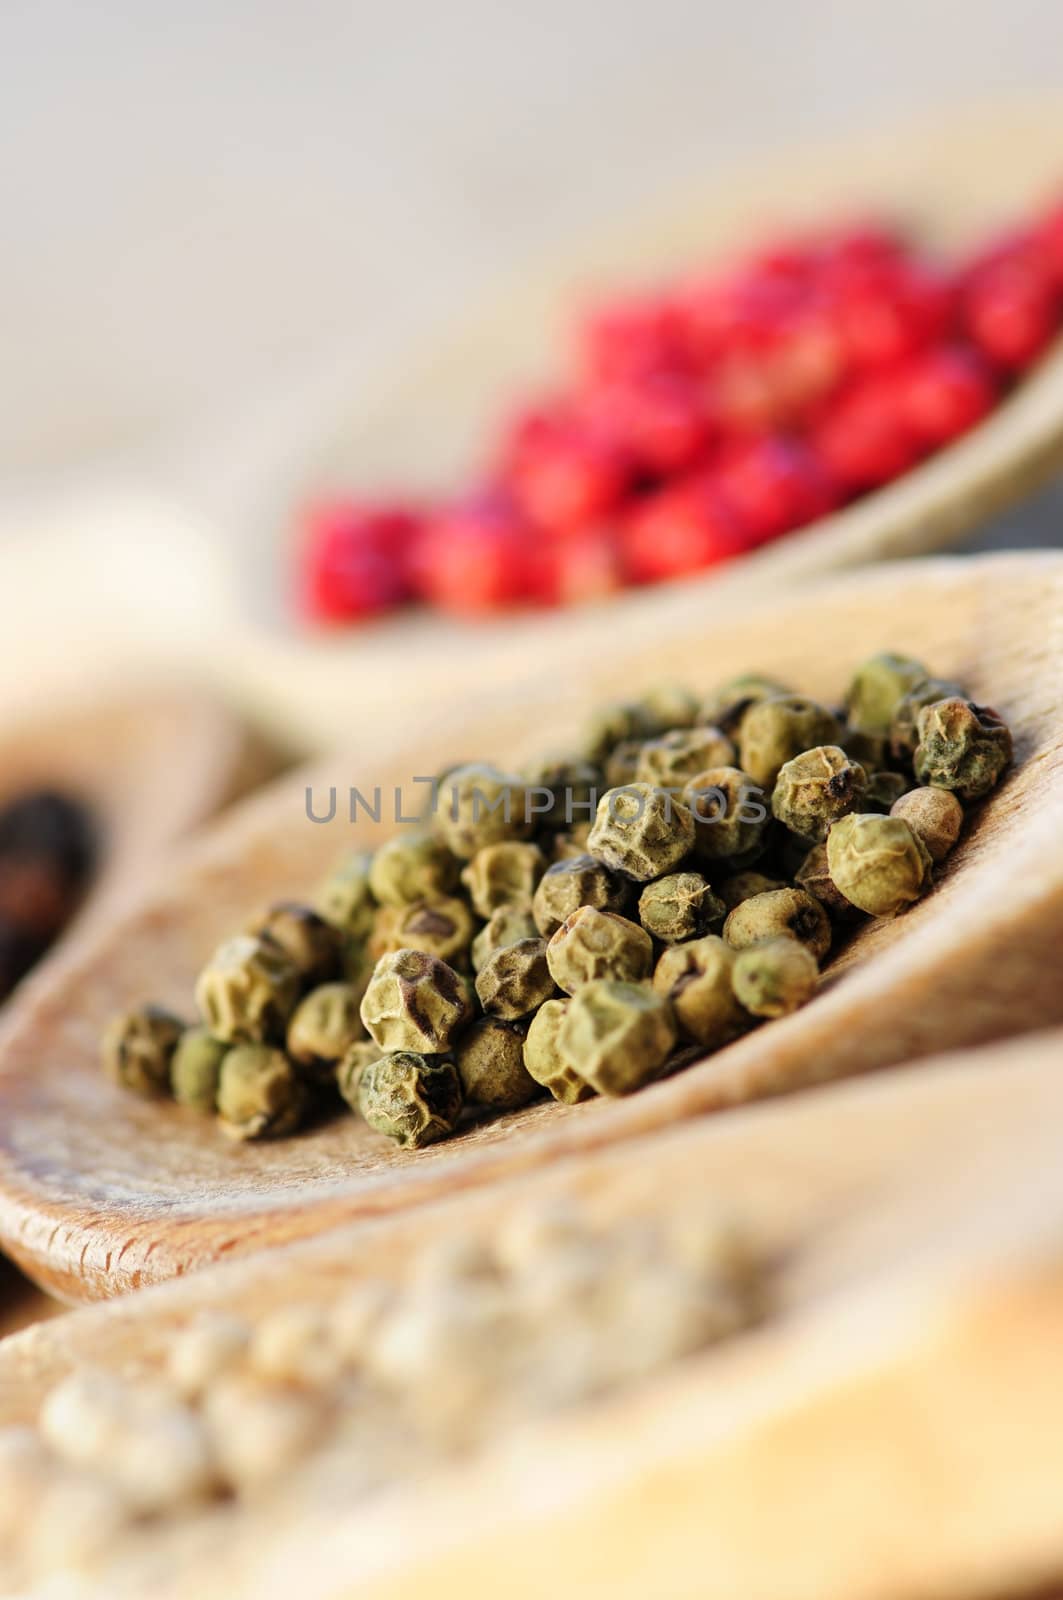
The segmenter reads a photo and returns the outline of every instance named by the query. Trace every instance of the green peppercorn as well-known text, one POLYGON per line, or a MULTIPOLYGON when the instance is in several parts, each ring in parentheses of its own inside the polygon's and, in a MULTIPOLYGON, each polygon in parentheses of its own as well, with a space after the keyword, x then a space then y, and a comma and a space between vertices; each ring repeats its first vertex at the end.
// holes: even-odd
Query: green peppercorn
POLYGON ((296 1069, 283 1051, 261 1044, 247 1044, 230 1049, 223 1058, 218 1081, 217 1105, 221 1129, 234 1139, 250 1140, 283 1136, 295 1132, 303 1119, 307 1105, 307 1090, 296 1069))
POLYGON ((794 875, 795 886, 803 890, 821 903, 831 917, 849 920, 858 915, 857 909, 838 889, 830 875, 826 844, 815 845, 807 854, 794 875))
POLYGON ((544 940, 536 938, 523 940, 503 947, 493 953, 476 976, 475 989, 484 1012, 504 1020, 518 1020, 529 1015, 544 1001, 555 993, 555 984, 547 963, 547 947, 544 940))
POLYGON ((361 1004, 361 1018, 371 1037, 385 1052, 410 1051, 435 1055, 447 1051, 462 1028, 471 1020, 472 1008, 468 992, 459 974, 447 964, 426 952, 404 949, 380 957, 361 1004))
POLYGON ((690 810, 675 798, 647 784, 635 783, 626 788, 608 791, 601 799, 589 839, 590 853, 610 868, 640 882, 645 882, 677 868, 690 853, 694 843, 695 826, 690 810))
POLYGON ((405 1148, 419 1148, 448 1137, 453 1133, 462 1108, 461 1082, 456 1067, 448 1060, 406 1050, 385 1054, 362 1069, 358 1090, 358 1110, 369 1126, 393 1139, 405 1148))
POLYGON ((297 1007, 290 1020, 287 1033, 287 1051, 291 1058, 316 1080, 328 1082, 332 1079, 336 1065, 353 1042, 364 1038, 365 1031, 360 1016, 360 996, 355 987, 340 981, 322 985, 310 991, 297 1007))
POLYGON ((529 804, 526 785, 517 775, 505 773, 488 764, 466 764, 451 771, 440 784, 436 817, 436 828, 453 855, 464 861, 471 860, 481 848, 506 840, 526 838, 533 829, 535 819, 529 804))
POLYGON ((220 945, 196 982, 195 998, 201 1017, 214 1037, 226 1043, 261 1042, 283 1038, 285 1027, 298 999, 301 985, 298 970, 286 952, 272 940, 241 934, 220 945))
POLYGON ((103 1034, 101 1056, 104 1072, 114 1083, 147 1097, 163 1096, 169 1088, 172 1057, 184 1029, 181 1020, 161 1007, 149 1004, 113 1018, 103 1034))
POLYGON ((230 1046, 217 1040, 203 1027, 193 1027, 183 1031, 174 1051, 170 1067, 170 1085, 174 1099, 179 1103, 201 1112, 211 1112, 215 1110, 221 1063, 230 1046))
POLYGON ((955 681, 937 678, 924 678, 913 686, 897 703, 889 733, 889 749, 894 760, 910 766, 918 741, 918 714, 926 706, 944 699, 966 697, 964 688, 955 681))
POLYGON ((350 984, 357 990, 359 997, 363 996, 378 958, 370 956, 366 943, 359 941, 347 944, 344 950, 341 971, 341 979, 350 984))
POLYGON ((957 696, 927 705, 917 714, 918 741, 914 759, 915 774, 920 783, 954 791, 960 799, 969 802, 982 798, 994 787, 1012 760, 1013 750, 1010 731, 995 711, 957 696))
POLYGON ((652 939, 641 926, 616 914, 585 906, 572 914, 552 936, 546 947, 546 959, 554 981, 565 992, 573 994, 583 985, 593 980, 606 979, 636 982, 649 976, 653 960, 652 939))
POLYGON ((716 1050, 736 1038, 748 1027, 748 1021, 733 994, 732 977, 735 953, 719 936, 709 935, 699 939, 671 947, 662 954, 653 975, 653 989, 672 1003, 681 1032, 688 1038, 707 1050, 716 1050))
POLYGON ((550 866, 540 880, 532 902, 532 912, 538 932, 545 938, 552 936, 565 920, 583 906, 622 913, 630 906, 632 893, 630 882, 611 871, 588 853, 550 866))
POLYGON ((737 906, 754 896, 788 887, 783 880, 771 877, 756 871, 742 871, 724 879, 717 885, 717 893, 729 912, 737 906))
POLYGON ((525 1029, 518 1024, 495 1017, 486 1017, 471 1025, 462 1038, 456 1052, 456 1064, 466 1100, 498 1110, 514 1110, 524 1106, 541 1094, 540 1086, 527 1072, 523 1060, 525 1029))
POLYGON ((577 1074, 601 1094, 612 1096, 629 1094, 665 1073, 676 1039, 676 1024, 672 1004, 648 985, 602 978, 585 984, 570 1001, 560 1027, 558 1039, 563 1059, 577 1074))
POLYGON ((523 904, 500 905, 471 943, 471 963, 474 973, 478 973, 497 950, 524 940, 535 939, 538 935, 538 930, 529 908, 523 904))
POLYGON ((283 949, 295 966, 303 986, 312 986, 329 981, 340 973, 346 939, 341 930, 310 907, 296 902, 280 902, 273 905, 265 915, 248 927, 247 932, 256 937, 271 939, 283 949))
POLYGON ((554 1099, 562 1103, 572 1104, 596 1097, 596 1091, 567 1062, 560 1052, 559 1035, 570 1001, 559 998, 545 1001, 531 1020, 524 1043, 524 1065, 531 1077, 550 1092, 554 1099))
POLYGON ((944 860, 958 840, 962 827, 964 814, 962 806, 954 793, 946 788, 921 787, 909 790, 894 802, 890 815, 903 818, 923 842, 934 863, 944 860))
POLYGON ((888 734, 902 697, 930 675, 923 664, 910 658, 887 651, 871 656, 856 669, 845 697, 849 723, 856 730, 871 734, 888 734))
POLYGON ((640 739, 623 740, 613 748, 605 760, 603 771, 604 783, 607 789, 624 787, 634 782, 636 779, 644 741, 640 739))
POLYGON ((736 735, 742 720, 751 706, 762 700, 790 694, 789 688, 773 678, 755 672, 738 675, 718 686, 703 700, 697 720, 702 724, 715 725, 729 735, 736 735))
POLYGON ((847 812, 859 808, 867 787, 867 775, 863 767, 836 745, 821 745, 808 750, 786 762, 779 771, 772 797, 772 811, 778 821, 807 845, 823 842, 832 823, 847 812))
POLYGON ((858 762, 869 774, 887 768, 891 758, 890 741, 886 735, 864 733, 845 726, 842 730, 837 743, 854 762, 858 762))
POLYGON ((382 845, 373 856, 369 874, 369 884, 376 901, 383 906, 400 906, 448 895, 458 884, 459 865, 443 841, 431 834, 406 830, 382 845))
POLYGON ((739 731, 739 765, 755 784, 770 791, 784 764, 812 747, 836 744, 841 730, 837 719, 832 712, 815 701, 800 695, 780 695, 755 702, 743 717, 739 731))
POLYGON ((875 811, 886 812, 890 811, 895 802, 909 790, 912 786, 908 778, 902 774, 888 769, 869 772, 860 809, 867 812, 875 811))
POLYGON ((590 821, 574 825, 571 829, 554 834, 551 855, 553 864, 588 854, 588 841, 591 829, 590 821))
POLYGON ((545 869, 545 858, 537 845, 530 842, 504 841, 481 849, 461 872, 461 880, 478 915, 487 919, 501 905, 517 902, 530 903, 537 884, 545 869))
POLYGON ((716 897, 706 879, 697 873, 683 872, 668 875, 651 883, 643 890, 638 903, 639 920, 643 928, 654 938, 666 944, 675 944, 700 937, 721 927, 728 908, 716 897))
POLYGON ((383 1053, 373 1040, 357 1040, 350 1045, 336 1068, 335 1079, 337 1088, 342 1098, 354 1112, 359 1113, 358 1095, 361 1077, 366 1067, 381 1058, 383 1053))
POLYGON ((806 946, 789 937, 777 937, 745 948, 736 955, 733 971, 733 984, 735 996, 742 1006, 755 1017, 774 1019, 787 1015, 804 1005, 815 993, 819 975, 816 960, 806 946))
POLYGON ((878 917, 893 916, 921 897, 930 884, 932 873, 932 859, 921 839, 902 817, 854 813, 843 818, 832 828, 827 840, 827 857, 832 879, 841 893, 859 909, 878 917))
POLYGON ((384 955, 405 947, 398 936, 398 930, 403 914, 404 908, 399 906, 384 906, 378 908, 374 915, 371 931, 365 946, 367 955, 374 965, 384 955))
POLYGON ((371 945, 376 957, 403 948, 420 950, 433 955, 458 969, 467 966, 475 924, 473 916, 465 901, 456 897, 441 897, 398 907, 387 907, 378 919, 371 945))
POLYGON ((590 715, 580 742, 584 758, 593 763, 601 765, 614 748, 623 741, 635 740, 640 742, 657 731, 652 719, 640 704, 629 702, 617 702, 600 706, 590 715))
POLYGON ((709 769, 695 776, 684 789, 682 799, 690 810, 695 822, 695 853, 699 859, 731 867, 736 862, 744 863, 756 859, 765 846, 772 817, 765 792, 748 774, 731 765, 709 769))
POLYGON ((735 758, 734 745, 719 729, 711 726, 702 726, 697 728, 674 730, 644 743, 641 748, 634 780, 680 793, 690 780, 709 768, 731 766, 735 758))
POLYGON ((539 828, 545 831, 567 830, 581 820, 591 815, 599 792, 605 787, 601 767, 577 757, 554 757, 526 765, 521 773, 528 786, 529 808, 539 828))
POLYGON ((808 947, 817 961, 822 960, 829 950, 832 933, 830 921, 821 903, 803 890, 789 887, 754 896, 744 901, 729 914, 723 929, 723 938, 732 948, 739 950, 769 938, 790 935, 808 947))
POLYGON ((664 681, 653 686, 641 696, 638 705, 648 726, 657 732, 662 732, 691 727, 697 719, 701 708, 699 698, 685 685, 664 681))
POLYGON ((343 858, 319 888, 314 903, 317 910, 325 919, 356 941, 365 939, 369 934, 375 909, 375 902, 369 886, 369 874, 372 857, 369 852, 354 852, 343 858))

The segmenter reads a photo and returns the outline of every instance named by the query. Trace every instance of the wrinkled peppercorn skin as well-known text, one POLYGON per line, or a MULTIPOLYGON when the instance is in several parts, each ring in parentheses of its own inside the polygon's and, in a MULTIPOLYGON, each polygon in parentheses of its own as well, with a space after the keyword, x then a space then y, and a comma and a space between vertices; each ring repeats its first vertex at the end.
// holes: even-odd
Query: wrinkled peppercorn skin
POLYGON ((915 775, 921 784, 941 787, 955 792, 962 801, 970 802, 983 798, 997 784, 1014 757, 1010 731, 995 711, 959 697, 954 697, 923 707, 917 718, 918 742, 914 758, 915 775))
POLYGON ((448 1050, 464 1026, 471 1020, 472 1010, 468 993, 459 974, 439 959, 421 951, 402 949, 380 957, 361 1003, 361 1019, 373 1041, 385 1052, 403 1051, 436 1055, 448 1050))

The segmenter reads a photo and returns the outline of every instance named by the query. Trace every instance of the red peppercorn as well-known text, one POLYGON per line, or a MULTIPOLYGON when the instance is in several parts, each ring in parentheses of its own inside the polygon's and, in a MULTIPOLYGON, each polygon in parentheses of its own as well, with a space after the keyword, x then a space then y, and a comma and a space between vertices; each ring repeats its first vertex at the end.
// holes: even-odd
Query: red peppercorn
POLYGON ((584 317, 578 332, 582 367, 591 380, 604 381, 639 379, 656 372, 678 370, 684 364, 681 322, 671 297, 666 294, 648 294, 612 300, 584 317))
POLYGON ((773 348, 757 352, 733 352, 722 359, 714 378, 721 426, 741 432, 800 431, 830 393, 839 387, 847 368, 845 353, 833 323, 812 304, 800 312, 773 348))
POLYGON ((651 494, 630 510, 622 525, 621 535, 624 563, 632 582, 653 583, 700 571, 743 553, 752 543, 721 496, 710 475, 702 474, 651 494))
POLYGON ((884 269, 876 267, 857 273, 852 280, 838 289, 834 305, 834 321, 844 348, 854 366, 862 370, 880 368, 906 358, 949 333, 955 318, 955 290, 947 279, 911 265, 889 266, 884 269))
POLYGON ((1063 201, 1059 201, 1038 223, 1036 229, 1036 239, 1047 272, 1056 291, 1063 295, 1063 201))
POLYGON ((972 340, 994 365, 1007 372, 1021 372, 1043 353, 1059 325, 1060 301, 1047 270, 1032 255, 1015 252, 972 273, 964 298, 965 325, 972 340))
POLYGON ((821 283, 843 281, 854 273, 864 273, 870 269, 879 271, 900 266, 910 255, 909 243, 900 232, 890 226, 870 221, 863 221, 828 230, 821 234, 819 241, 817 275, 821 283))
POLYGON ((810 447, 800 440, 780 435, 769 435, 736 445, 721 460, 715 480, 728 506, 753 543, 762 543, 829 513, 838 504, 838 491, 822 461, 810 447))
POLYGON ((603 435, 576 425, 559 425, 544 429, 532 443, 526 441, 506 475, 506 483, 516 506, 531 525, 555 534, 565 534, 597 523, 617 508, 631 477, 631 464, 623 452, 603 435))
POLYGON ((549 606, 576 604, 603 598, 624 586, 625 576, 617 538, 609 529, 589 529, 560 541, 547 541, 537 548, 535 562, 535 597, 549 606))
POLYGON ((350 501, 337 500, 315 504, 306 512, 300 571, 303 614, 314 621, 337 622, 376 615, 400 604, 410 596, 405 567, 408 550, 420 527, 420 515, 407 507, 360 505, 350 501))
POLYGON ((845 499, 885 484, 986 417, 1007 384, 1043 352, 1063 319, 1063 202, 1058 198, 1028 225, 998 235, 957 273, 944 274, 890 226, 859 222, 808 234, 782 234, 724 271, 714 267, 678 282, 613 298, 580 324, 573 385, 530 406, 502 431, 489 490, 425 518, 406 509, 338 502, 316 508, 308 519, 300 576, 307 613, 328 621, 372 615, 416 594, 447 609, 477 612, 520 603, 556 604, 608 594, 623 581, 650 582, 700 570, 825 515, 845 499))
POLYGON ((715 277, 701 276, 681 285, 676 294, 677 315, 685 360, 694 371, 703 371, 718 359, 728 340, 733 320, 733 302, 729 284, 715 277))
POLYGON ((898 384, 894 376, 889 375, 876 379, 869 379, 846 393, 829 407, 814 432, 815 443, 828 470, 850 493, 857 493, 882 485, 912 467, 920 455, 919 444, 903 412, 898 384))
POLYGON ((637 380, 620 381, 592 388, 581 403, 581 414, 589 432, 610 443, 618 460, 628 461, 635 472, 667 477, 690 469, 703 458, 716 432, 716 421, 705 383, 679 373, 654 373, 637 380))
POLYGON ((785 286, 793 293, 802 294, 808 290, 818 272, 821 262, 820 242, 811 236, 798 235, 782 236, 764 246, 750 257, 745 270, 746 281, 764 284, 772 283, 785 286))
POLYGON ((947 346, 921 353, 897 378, 897 398, 900 417, 915 439, 928 449, 936 449, 964 433, 984 418, 997 402, 997 391, 990 370, 976 352, 960 346, 947 346))
POLYGON ((470 615, 507 608, 534 597, 536 580, 535 543, 530 529, 500 495, 488 493, 473 500, 441 510, 427 521, 418 543, 414 566, 418 596, 443 610, 470 615))

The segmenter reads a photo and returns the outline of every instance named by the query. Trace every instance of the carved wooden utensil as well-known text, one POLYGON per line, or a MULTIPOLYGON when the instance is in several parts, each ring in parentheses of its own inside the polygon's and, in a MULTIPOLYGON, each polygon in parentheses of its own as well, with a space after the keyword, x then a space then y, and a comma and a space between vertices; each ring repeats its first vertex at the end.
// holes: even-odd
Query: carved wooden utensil
POLYGON ((330 388, 315 417, 302 414, 294 450, 291 406, 246 447, 244 504, 226 509, 246 553, 233 588, 252 609, 231 624, 224 643, 262 703, 282 722, 335 742, 379 715, 379 683, 387 682, 389 706, 444 705, 455 683, 472 690, 485 676, 519 685, 530 655, 581 664, 592 651, 610 652, 630 632, 688 630, 710 614, 724 616, 750 595, 869 561, 941 549, 1033 492, 1063 466, 1063 345, 1057 348, 993 415, 956 445, 864 500, 744 559, 677 584, 624 594, 604 605, 469 623, 417 615, 316 637, 312 651, 281 624, 289 614, 295 509, 329 489, 390 493, 403 484, 434 495, 479 475, 497 417, 523 395, 550 392, 562 367, 565 329, 574 310, 600 287, 645 287, 753 247, 765 231, 873 214, 894 218, 930 247, 948 253, 972 246, 1042 204, 1058 189, 1063 113, 1058 100, 937 116, 932 122, 780 153, 710 182, 689 178, 671 195, 609 226, 562 240, 509 287, 452 320, 445 338, 424 340, 385 370, 352 360, 345 389, 330 388), (272 574, 272 594, 248 592, 246 572, 272 574), (262 565, 263 536, 272 527, 276 560, 262 565), (443 657, 451 670, 439 679, 432 668, 443 657))
POLYGON ((408 1206, 708 1111, 1063 1020, 1057 958, 1063 933, 1063 723, 1063 557, 1027 556, 912 563, 867 571, 653 642, 634 637, 622 657, 589 664, 581 678, 527 685, 524 699, 462 706, 458 722, 419 733, 396 723, 394 741, 278 784, 220 822, 78 955, 55 969, 0 1040, 0 1239, 31 1276, 70 1299, 108 1296, 224 1257, 408 1206), (563 1108, 549 1102, 475 1126, 458 1138, 420 1152, 402 1152, 350 1116, 276 1144, 235 1148, 209 1121, 172 1104, 143 1102, 104 1081, 97 1062, 98 1034, 111 1012, 149 997, 189 1014, 194 977, 215 944, 273 898, 305 894, 343 848, 381 841, 389 826, 361 820, 317 827, 305 820, 304 786, 382 785, 383 794, 458 757, 521 758, 544 745, 560 746, 593 699, 676 677, 703 687, 755 665, 823 699, 837 699, 854 664, 879 646, 915 653, 1005 715, 1016 733, 1017 769, 971 820, 935 891, 902 919, 861 929, 831 967, 824 991, 810 1006, 628 1100, 563 1108))
POLYGON ((140 882, 161 849, 200 824, 278 769, 280 757, 233 712, 207 692, 173 688, 86 705, 73 705, 50 716, 34 716, 0 735, 0 805, 33 788, 57 788, 86 803, 100 837, 99 868, 69 935, 79 933, 140 882))
POLYGON ((398 1478, 368 1501, 290 1472, 274 1497, 118 1540, 86 1594, 114 1600, 150 1592, 161 1600, 277 1600, 293 1591, 315 1600, 563 1594, 698 1597, 713 1594, 786 1600, 908 1600, 1032 1593, 1062 1574, 1063 1408, 1057 1357, 1063 1330, 1063 1175, 1058 1158, 1063 1036, 1058 1031, 694 1123, 560 1162, 552 1169, 452 1197, 435 1207, 293 1244, 44 1324, 0 1344, 0 1422, 32 1422, 44 1393, 80 1364, 151 1377, 164 1364, 171 1336, 204 1308, 255 1318, 282 1305, 327 1306, 364 1277, 395 1279, 440 1237, 490 1241, 511 1216, 536 1205, 576 1201, 593 1222, 621 1231, 665 1211, 720 1212, 747 1230, 768 1268, 767 1316, 761 1325, 628 1389, 524 1429, 518 1447, 495 1448, 428 1477, 398 1478))

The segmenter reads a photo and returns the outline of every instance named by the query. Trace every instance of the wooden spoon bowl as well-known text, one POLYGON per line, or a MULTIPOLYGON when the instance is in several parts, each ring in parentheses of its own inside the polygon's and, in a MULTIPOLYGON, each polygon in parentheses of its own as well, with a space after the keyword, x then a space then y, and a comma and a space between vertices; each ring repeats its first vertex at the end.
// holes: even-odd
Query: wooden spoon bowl
POLYGON ((254 609, 238 632, 242 680, 277 717, 339 742, 356 715, 362 728, 380 720, 379 683, 386 678, 388 708, 412 712, 430 700, 445 714, 445 697, 456 683, 472 693, 483 677, 519 684, 530 655, 573 664, 616 651, 630 632, 683 630, 760 592, 859 563, 940 549, 1030 494, 1063 466, 1063 342, 976 430, 922 466, 842 512, 702 576, 559 612, 473 621, 413 614, 314 638, 310 648, 283 625, 291 610, 294 510, 325 491, 448 493, 480 472, 491 431, 517 398, 555 385, 566 327, 575 306, 593 289, 646 285, 750 247, 764 231, 871 213, 895 218, 935 250, 963 249, 1032 212, 1060 183, 1063 109, 1057 102, 959 115, 821 147, 788 149, 703 186, 690 182, 667 200, 588 237, 566 239, 498 297, 455 318, 446 338, 424 343, 388 372, 352 373, 348 391, 315 423, 305 416, 298 437, 317 444, 293 452, 287 412, 273 441, 259 441, 259 473, 235 522, 246 553, 243 570, 261 572, 262 529, 272 527, 275 549, 270 592, 251 591, 254 609), (443 658, 449 667, 442 678, 432 669, 443 658))
POLYGON ((296 1573, 305 1600, 336 1600, 351 1594, 385 1597, 563 1593, 577 1570, 585 1593, 769 1596, 795 1600, 915 1600, 915 1596, 1023 1593, 1062 1571, 1059 1340, 1063 1333, 1063 1186, 1055 1134, 1063 1108, 1059 1032, 927 1063, 918 1073, 891 1073, 590 1153, 488 1191, 458 1194, 426 1212, 333 1232, 48 1323, 0 1344, 0 1423, 31 1423, 50 1387, 84 1364, 139 1378, 162 1371, 173 1336, 204 1309, 255 1319, 283 1305, 330 1306, 362 1279, 399 1280, 438 1238, 492 1241, 508 1219, 537 1205, 576 1204, 594 1224, 620 1233, 660 1214, 720 1214, 742 1229, 760 1256, 768 1281, 765 1322, 634 1387, 524 1429, 518 1448, 491 1450, 427 1478, 400 1479, 366 1503, 289 1474, 282 1494, 118 1541, 89 1593, 171 1600, 282 1596, 296 1573))
POLYGON ((84 802, 90 811, 99 837, 99 866, 70 934, 78 932, 106 913, 118 897, 138 886, 159 850, 196 827, 278 769, 278 756, 214 696, 192 690, 167 689, 120 700, 77 706, 6 729, 0 743, 0 806, 32 788, 57 788, 84 802))
POLYGON ((1063 689, 1063 557, 1029 555, 915 563, 856 574, 723 622, 654 640, 632 637, 622 657, 589 665, 578 681, 526 682, 522 698, 482 703, 408 747, 386 742, 276 785, 218 823, 92 943, 58 967, 0 1039, 0 1240, 33 1278, 71 1299, 108 1296, 225 1257, 427 1200, 707 1111, 1063 1020, 1063 992, 1055 974, 1063 924, 1063 735, 1058 710, 1063 689), (934 893, 902 918, 861 928, 831 970, 831 978, 813 1004, 629 1100, 563 1108, 550 1102, 473 1126, 460 1137, 420 1152, 402 1152, 349 1116, 288 1141, 235 1148, 210 1122, 172 1104, 143 1102, 104 1081, 97 1062, 98 1035, 111 1012, 150 997, 189 1014, 194 976, 215 944, 271 899, 305 894, 342 849, 381 842, 389 824, 344 820, 346 785, 416 796, 411 780, 459 756, 515 760, 563 742, 593 700, 675 677, 704 688, 746 666, 757 666, 829 701, 838 698, 854 663, 879 646, 908 651, 1001 710, 1016 734, 1017 769, 970 822, 934 893), (341 790, 336 822, 310 824, 305 811, 307 785, 321 801, 329 784, 341 790))

